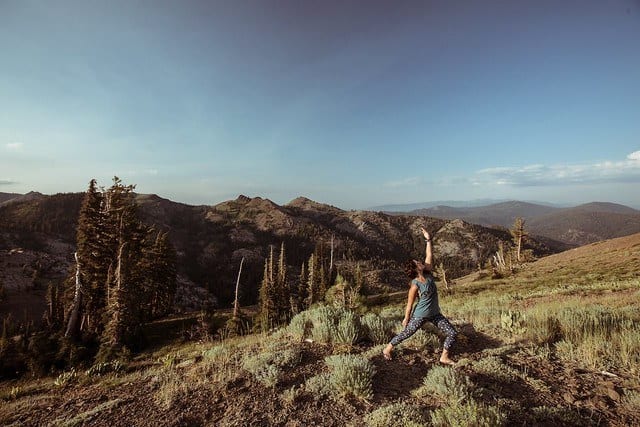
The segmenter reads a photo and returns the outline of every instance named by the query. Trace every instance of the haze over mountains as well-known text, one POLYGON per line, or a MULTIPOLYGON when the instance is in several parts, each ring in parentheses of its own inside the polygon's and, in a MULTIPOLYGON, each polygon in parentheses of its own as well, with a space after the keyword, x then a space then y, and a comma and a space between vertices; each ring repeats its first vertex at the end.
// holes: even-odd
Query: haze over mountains
MULTIPOLYGON (((420 215, 445 219, 452 219, 457 218, 472 223, 489 227, 494 226, 511 227, 518 216, 526 220, 526 228, 531 235, 545 236, 572 245, 582 245, 598 241, 632 234, 640 231, 640 211, 620 204, 601 202, 593 202, 573 207, 559 207, 536 203, 517 201, 507 201, 480 206, 454 206, 440 205, 424 208, 405 211, 401 214, 420 215)), ((401 212, 392 212, 397 215, 401 212)))

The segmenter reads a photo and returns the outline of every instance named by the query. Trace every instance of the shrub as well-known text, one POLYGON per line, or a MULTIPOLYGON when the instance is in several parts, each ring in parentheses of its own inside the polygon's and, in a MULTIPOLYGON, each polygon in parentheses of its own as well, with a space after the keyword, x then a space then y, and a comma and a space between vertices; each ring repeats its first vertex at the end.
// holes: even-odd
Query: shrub
POLYGON ((202 352, 203 361, 198 366, 199 374, 209 380, 225 383, 235 378, 238 374, 238 361, 239 357, 237 352, 233 351, 228 346, 222 345, 217 345, 202 352))
POLYGON ((281 372, 278 367, 271 363, 271 354, 261 354, 254 356, 250 356, 244 359, 243 364, 243 368, 247 371, 252 374, 255 379, 268 387, 274 387, 277 383, 281 372))
POLYGON ((223 345, 217 345, 203 351, 202 354, 203 358, 207 360, 211 360, 224 363, 230 361, 231 352, 229 348, 223 345))
POLYGON ((518 379, 521 375, 519 371, 507 365, 499 358, 495 356, 490 356, 478 360, 478 361, 473 362, 473 367, 474 371, 493 377, 500 381, 511 382, 518 379))
POLYGON ((594 424, 577 413, 570 408, 541 406, 532 408, 530 414, 537 424, 547 424, 567 426, 582 426, 594 424))
POLYGON ((273 351, 268 349, 264 352, 257 355, 246 357, 243 362, 243 368, 254 376, 255 379, 267 387, 275 387, 279 381, 283 368, 291 368, 296 366, 300 363, 302 354, 300 347, 295 347, 273 351))
POLYGON ((306 380, 304 387, 305 391, 313 395, 317 399, 328 397, 332 394, 332 387, 329 373, 322 373, 306 380))
POLYGON ((635 391, 631 390, 625 390, 624 396, 622 402, 626 406, 632 410, 636 411, 640 410, 640 392, 635 391))
POLYGON ((87 376, 99 376, 103 375, 107 373, 119 373, 125 371, 125 365, 118 360, 110 362, 100 362, 95 364, 85 372, 87 376))
POLYGON ((406 341, 407 344, 420 350, 429 350, 436 351, 440 346, 440 342, 439 337, 431 333, 427 332, 420 328, 417 332, 406 341))
POLYGON ((352 355, 333 355, 324 359, 330 370, 330 382, 332 387, 341 397, 352 396, 363 400, 367 400, 373 398, 372 381, 373 376, 375 373, 375 368, 369 360, 360 356, 352 355))
POLYGON ((470 397, 472 390, 472 384, 467 377, 450 368, 441 366, 434 366, 425 377, 423 381, 423 386, 416 390, 415 393, 418 397, 423 397, 433 395, 439 399, 453 404, 462 402, 470 397))
POLYGON ((158 362, 162 364, 165 369, 170 369, 174 367, 178 362, 180 356, 179 353, 169 353, 164 356, 158 359, 158 362))
POLYGON ((61 373, 56 379, 55 379, 53 384, 57 387, 63 387, 67 385, 76 381, 77 379, 77 374, 74 368, 73 368, 69 371, 61 373))
POLYGON ((357 342, 360 336, 361 325, 360 324, 359 317, 352 312, 348 311, 343 311, 340 316, 336 329, 336 333, 332 340, 336 344, 351 346, 357 342))
POLYGON ((416 405, 411 405, 403 403, 397 403, 381 407, 366 416, 365 421, 366 425, 370 427, 420 427, 429 425, 427 420, 420 407, 416 405))
POLYGON ((493 427, 503 425, 506 419, 505 415, 497 408, 479 403, 472 399, 463 403, 450 405, 439 408, 432 412, 431 416, 431 420, 434 426, 459 427, 493 427))
POLYGON ((154 397, 156 404, 165 409, 169 409, 182 397, 188 394, 189 390, 189 383, 177 370, 170 370, 162 372, 159 383, 159 388, 154 397))
POLYGON ((547 315, 541 318, 534 316, 528 319, 525 337, 537 344, 551 344, 561 340, 563 335, 560 322, 555 316, 547 315))
POLYGON ((293 405, 300 395, 301 391, 301 387, 295 385, 290 388, 285 390, 282 392, 281 397, 284 403, 288 405, 293 405))
POLYGON ((362 328, 358 316, 351 311, 344 308, 324 306, 319 306, 300 314, 295 317, 301 316, 295 322, 289 325, 291 332, 300 336, 303 330, 306 336, 307 327, 311 329, 311 335, 314 340, 320 343, 333 344, 339 344, 351 346, 362 336, 361 330, 362 328), (308 321, 305 321, 304 313, 306 314, 308 321))
POLYGON ((364 335, 374 344, 383 344, 389 342, 390 329, 387 325, 387 322, 379 316, 373 313, 368 313, 361 318, 361 324, 363 328, 364 335))
POLYGON ((509 311, 501 313, 501 325, 502 329, 512 335, 520 335, 526 331, 525 324, 525 316, 517 311, 513 311, 509 310, 509 311))
POLYGON ((311 327, 311 323, 308 317, 308 311, 304 311, 299 313, 292 318, 288 327, 287 328, 287 332, 291 335, 298 340, 302 340, 308 336, 311 327))

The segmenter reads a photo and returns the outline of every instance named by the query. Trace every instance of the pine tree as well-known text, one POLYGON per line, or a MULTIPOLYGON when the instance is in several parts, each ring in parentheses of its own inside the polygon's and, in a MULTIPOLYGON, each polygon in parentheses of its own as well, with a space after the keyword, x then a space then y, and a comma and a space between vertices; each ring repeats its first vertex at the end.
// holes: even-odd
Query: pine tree
POLYGON ((144 284, 144 277, 147 271, 142 271, 140 267, 144 265, 142 254, 145 234, 147 230, 138 219, 133 190, 134 186, 124 186, 116 176, 113 186, 108 190, 108 222, 110 226, 111 235, 117 237, 117 254, 111 265, 115 265, 114 273, 107 285, 109 296, 107 303, 104 322, 105 328, 101 338, 101 347, 99 357, 106 360, 123 347, 132 345, 134 340, 138 336, 148 308, 148 296, 144 284))
POLYGON ((278 307, 276 283, 275 284, 273 273, 273 250, 271 249, 269 258, 265 259, 263 278, 259 294, 260 302, 259 322, 262 329, 266 330, 268 329, 278 322, 278 307))
POLYGON ((303 262, 301 266, 301 271, 298 280, 296 289, 297 289, 296 309, 298 312, 308 308, 306 301, 308 296, 307 287, 307 274, 305 266, 305 262, 303 262))
POLYGON ((68 321, 66 331, 66 336, 79 337, 81 323, 88 329, 99 332, 99 321, 93 321, 102 317, 102 311, 105 305, 103 288, 104 280, 103 273, 105 260, 109 258, 106 253, 108 246, 102 239, 104 234, 101 210, 102 198, 97 189, 95 180, 91 180, 80 209, 77 231, 77 244, 75 281, 76 285, 72 307, 68 321))

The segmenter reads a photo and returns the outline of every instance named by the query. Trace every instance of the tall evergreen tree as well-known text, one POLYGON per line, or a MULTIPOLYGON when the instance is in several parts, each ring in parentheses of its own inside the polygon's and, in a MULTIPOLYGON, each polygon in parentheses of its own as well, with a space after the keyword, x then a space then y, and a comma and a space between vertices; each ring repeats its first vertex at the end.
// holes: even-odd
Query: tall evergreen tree
POLYGON ((90 332, 101 333, 101 319, 105 303, 104 285, 105 281, 105 264, 110 258, 108 254, 109 244, 104 240, 105 234, 103 216, 101 208, 103 202, 102 196, 98 191, 95 179, 91 180, 83 200, 79 215, 77 231, 76 278, 76 289, 67 325, 66 335, 73 337, 79 336, 81 324, 90 332))
POLYGON ((264 331, 274 325, 278 320, 278 309, 277 292, 272 269, 273 267, 273 250, 271 249, 269 258, 265 258, 265 263, 262 283, 259 293, 260 304, 259 323, 264 331))
POLYGON ((301 311, 307 308, 306 300, 308 296, 307 287, 307 275, 306 271, 305 262, 303 262, 301 266, 301 271, 298 280, 296 288, 296 307, 297 311, 301 311))
MULTIPOLYGON (((100 338, 100 357, 107 359, 124 346, 130 347, 136 342, 144 322, 167 312, 172 304, 176 286, 175 253, 165 233, 153 234, 151 229, 142 223, 138 216, 133 185, 124 185, 116 176, 109 190, 98 192, 95 180, 92 180, 83 201, 78 225, 77 240, 78 245, 76 270, 72 280, 75 284, 74 299, 69 304, 66 335, 76 338, 87 335, 100 338)), ((50 317, 54 318, 54 304, 50 304, 50 317)), ((51 298, 57 298, 52 292, 51 298)))

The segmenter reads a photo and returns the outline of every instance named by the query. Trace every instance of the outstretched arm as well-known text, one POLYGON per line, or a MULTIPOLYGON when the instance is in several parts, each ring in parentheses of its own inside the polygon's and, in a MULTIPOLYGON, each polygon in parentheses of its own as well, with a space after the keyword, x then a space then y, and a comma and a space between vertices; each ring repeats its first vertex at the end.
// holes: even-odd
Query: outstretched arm
POLYGON ((428 232, 423 228, 421 228, 421 231, 426 240, 426 244, 425 265, 426 267, 430 272, 432 268, 432 251, 431 238, 429 232, 428 232))

